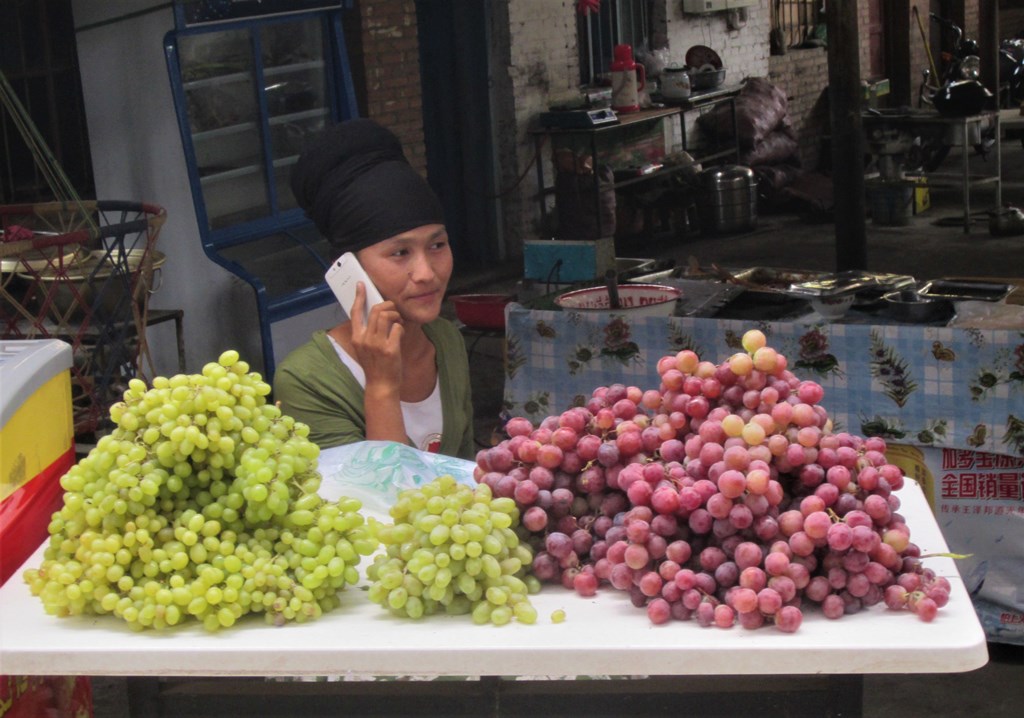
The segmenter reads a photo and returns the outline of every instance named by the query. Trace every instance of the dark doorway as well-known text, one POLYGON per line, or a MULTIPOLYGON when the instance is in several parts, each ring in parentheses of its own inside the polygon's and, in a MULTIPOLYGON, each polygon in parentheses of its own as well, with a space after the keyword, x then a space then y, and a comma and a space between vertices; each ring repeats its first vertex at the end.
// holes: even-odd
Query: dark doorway
POLYGON ((0 68, 12 92, 28 115, 30 126, 25 129, 46 147, 29 148, 11 110, 0 106, 0 204, 48 201, 58 198, 52 186, 53 180, 41 169, 38 154, 48 149, 54 162, 80 197, 92 197, 95 193, 70 0, 20 0, 0 3, 0 68))
POLYGON ((483 265, 500 257, 497 230, 497 195, 494 178, 492 127, 489 100, 489 52, 490 2, 460 2, 456 0, 416 0, 419 39, 424 123, 428 179, 442 199, 455 258, 465 264, 483 265))

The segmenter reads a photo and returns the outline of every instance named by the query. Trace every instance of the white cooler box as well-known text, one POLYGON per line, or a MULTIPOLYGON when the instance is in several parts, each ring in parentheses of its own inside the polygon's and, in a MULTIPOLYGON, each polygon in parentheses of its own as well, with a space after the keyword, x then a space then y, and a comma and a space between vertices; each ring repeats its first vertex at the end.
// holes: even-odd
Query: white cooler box
POLYGON ((15 341, 0 340, 0 547, 0 586, 4 583, 46 538, 52 513, 61 507, 63 494, 59 479, 75 463, 75 453, 70 372, 72 365, 72 351, 69 344, 56 339, 15 341))

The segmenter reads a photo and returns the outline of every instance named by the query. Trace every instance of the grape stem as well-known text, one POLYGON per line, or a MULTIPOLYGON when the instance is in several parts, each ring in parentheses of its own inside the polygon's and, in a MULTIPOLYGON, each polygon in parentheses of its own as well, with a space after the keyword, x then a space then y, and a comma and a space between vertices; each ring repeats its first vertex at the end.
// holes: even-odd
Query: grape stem
POLYGON ((922 554, 917 558, 921 559, 937 557, 945 557, 955 559, 966 559, 972 557, 974 553, 965 554, 961 554, 949 552, 940 552, 938 553, 922 554))

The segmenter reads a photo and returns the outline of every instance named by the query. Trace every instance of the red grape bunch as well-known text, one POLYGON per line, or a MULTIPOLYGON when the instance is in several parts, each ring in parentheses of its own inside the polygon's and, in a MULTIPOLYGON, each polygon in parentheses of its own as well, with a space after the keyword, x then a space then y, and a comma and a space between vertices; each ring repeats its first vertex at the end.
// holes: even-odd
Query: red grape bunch
POLYGON ((836 431, 822 403, 824 392, 819 383, 801 379, 788 369, 786 357, 769 346, 762 331, 750 330, 742 338, 743 349, 717 365, 686 349, 658 360, 659 387, 647 389, 619 384, 597 387, 585 405, 547 417, 537 425, 519 416, 505 423, 506 439, 477 453, 475 477, 498 497, 513 498, 523 515, 519 531, 534 550, 533 575, 542 582, 557 582, 587 597, 606 585, 626 592, 654 623, 693 619, 705 626, 756 628, 768 623, 785 632, 798 630, 807 604, 817 605, 825 616, 835 619, 881 602, 892 609, 907 609, 929 622, 949 598, 949 582, 923 567, 895 493, 903 484, 902 470, 887 461, 885 440, 836 431))

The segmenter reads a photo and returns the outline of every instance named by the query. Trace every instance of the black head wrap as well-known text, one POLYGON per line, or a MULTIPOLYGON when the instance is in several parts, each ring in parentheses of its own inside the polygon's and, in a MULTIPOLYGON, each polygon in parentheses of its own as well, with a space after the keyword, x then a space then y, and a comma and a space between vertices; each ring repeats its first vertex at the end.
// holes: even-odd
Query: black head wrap
POLYGON ((336 249, 354 252, 393 236, 424 225, 444 223, 441 206, 430 186, 406 160, 400 142, 392 132, 369 119, 354 119, 329 128, 313 139, 306 147, 293 168, 290 179, 292 190, 299 205, 336 249))

